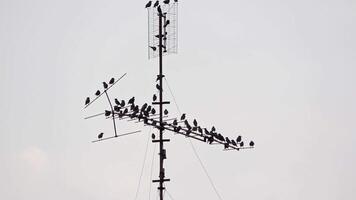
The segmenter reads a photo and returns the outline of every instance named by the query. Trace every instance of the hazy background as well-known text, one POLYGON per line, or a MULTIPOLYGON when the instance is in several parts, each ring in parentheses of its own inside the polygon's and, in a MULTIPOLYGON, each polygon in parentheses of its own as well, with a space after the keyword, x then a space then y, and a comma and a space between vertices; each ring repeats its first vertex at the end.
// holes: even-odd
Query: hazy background
MULTIPOLYGON (((256 143, 256 149, 244 151, 222 151, 222 146, 211 146, 198 142, 193 143, 223 199, 274 200, 352 200, 356 198, 356 137, 355 132, 356 102, 356 0, 264 1, 260 0, 194 1, 182 0, 179 5, 179 54, 165 57, 165 72, 181 111, 186 113, 190 119, 197 118, 201 125, 214 126, 225 135, 233 138, 240 134, 247 140, 253 139, 256 143)), ((79 199, 92 200, 134 199, 149 131, 141 125, 125 122, 119 123, 119 133, 142 129, 143 133, 96 144, 91 143, 101 131, 112 135, 112 123, 101 118, 84 120, 85 116, 97 113, 107 108, 105 99, 83 111, 84 99, 102 87, 101 82, 129 73, 111 92, 111 96, 127 99, 134 95, 139 103, 149 102, 155 89, 155 76, 158 70, 157 60, 147 60, 147 12, 144 8, 146 1, 96 0, 0 0, 0 112, 0 198, 6 200, 75 200, 79 199)), ((172 180, 166 186, 173 199, 218 199, 192 150, 189 140, 184 137, 167 133, 171 141, 167 146, 166 174, 172 180)), ((148 199, 151 162, 154 144, 149 143, 146 163, 138 199, 148 199)), ((151 199, 156 199, 156 185, 152 185, 151 199)), ((173 116, 179 113, 172 103, 169 107, 173 116)), ((156 159, 153 174, 156 179, 158 173, 156 159)), ((173 101, 166 89, 164 94, 173 101)))

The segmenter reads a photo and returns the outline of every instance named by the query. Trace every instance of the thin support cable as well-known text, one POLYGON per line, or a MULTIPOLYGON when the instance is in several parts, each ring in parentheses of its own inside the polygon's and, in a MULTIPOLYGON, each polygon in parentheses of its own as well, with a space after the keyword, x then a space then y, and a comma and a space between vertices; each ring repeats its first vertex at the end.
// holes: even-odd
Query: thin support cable
MULTIPOLYGON (((218 192, 218 191, 213 181, 204 165, 197 152, 190 138, 188 138, 194 153, 198 160, 209 181, 211 185, 214 190, 214 191, 220 200, 222 200, 222 198, 218 192)), ((171 95, 179 113, 181 116, 181 112, 178 105, 176 100, 170 87, 169 88, 168 80, 164 77, 171 95)))
MULTIPOLYGON (((141 181, 142 177, 145 164, 146 160, 148 147, 150 136, 150 134, 148 134, 148 136, 145 150, 143 163, 142 166, 140 175, 138 185, 135 196, 135 200, 137 200, 138 195, 141 183, 141 181)), ((151 132, 151 128, 152 129, 151 127, 149 132, 151 132)))
POLYGON ((222 200, 222 198, 218 192, 216 187, 213 181, 204 165, 197 152, 190 138, 188 138, 192 148, 198 160, 206 175, 210 183, 219 199, 222 200))
POLYGON ((167 189, 165 190, 167 194, 171 200, 175 200, 174 199, 170 193, 169 193, 167 189))
POLYGON ((165 83, 166 83, 172 97, 176 107, 179 113, 181 114, 181 112, 176 100, 174 95, 173 94, 173 93, 169 85, 168 81, 166 77, 164 77, 165 81, 165 83))
POLYGON ((151 199, 151 192, 152 184, 153 184, 151 180, 152 180, 154 164, 155 156, 154 157, 156 150, 156 145, 154 145, 153 155, 152 157, 151 166, 150 179, 149 194, 149 200, 151 199))

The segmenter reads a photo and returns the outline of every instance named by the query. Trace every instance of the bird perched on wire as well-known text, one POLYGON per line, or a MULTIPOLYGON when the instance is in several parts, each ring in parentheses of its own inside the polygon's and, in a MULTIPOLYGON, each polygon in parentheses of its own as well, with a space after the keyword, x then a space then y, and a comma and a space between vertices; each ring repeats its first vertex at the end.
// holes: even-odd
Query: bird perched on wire
POLYGON ((128 102, 128 104, 134 104, 135 98, 136 97, 132 97, 128 102))
POLYGON ((161 86, 158 84, 156 84, 156 88, 160 91, 162 90, 161 86))
POLYGON ((253 141, 250 141, 249 145, 251 146, 249 147, 253 147, 255 145, 253 141))
POLYGON ((241 136, 238 136, 236 140, 237 143, 241 142, 242 138, 241 136))
POLYGON ((110 116, 111 115, 111 111, 107 110, 105 110, 105 116, 110 116))
POLYGON ((170 0, 164 0, 163 3, 168 4, 169 4, 170 0))
POLYGON ((109 84, 114 84, 115 80, 115 78, 111 78, 109 82, 109 84))
POLYGON ((168 26, 170 24, 170 20, 167 20, 164 25, 164 28, 168 26))
POLYGON ((120 102, 116 97, 114 101, 115 101, 115 104, 120 105, 122 104, 120 102))
POLYGON ((149 1, 145 6, 145 8, 147 8, 151 7, 152 3, 152 1, 149 1))
POLYGON ((196 128, 198 124, 196 120, 196 119, 193 120, 193 124, 196 128))
POLYGON ((102 131, 98 136, 98 139, 102 139, 102 138, 104 134, 102 131))
POLYGON ((164 115, 168 115, 168 110, 166 108, 164 111, 164 115))
POLYGON ((156 82, 160 80, 165 76, 163 75, 157 75, 156 82))
POLYGON ((103 86, 105 90, 106 89, 108 88, 108 84, 105 82, 103 82, 103 86))
POLYGON ((160 6, 157 7, 157 12, 162 15, 162 10, 160 6))
POLYGON ((183 113, 180 119, 182 120, 185 120, 186 116, 185 112, 184 115, 183 113))
POLYGON ((159 5, 159 1, 158 0, 154 3, 154 7, 157 7, 159 5))
POLYGON ((157 97, 155 93, 153 96, 153 101, 156 101, 157 99, 157 97))
POLYGON ((85 105, 88 105, 90 103, 90 99, 91 98, 87 97, 85 103, 85 105))

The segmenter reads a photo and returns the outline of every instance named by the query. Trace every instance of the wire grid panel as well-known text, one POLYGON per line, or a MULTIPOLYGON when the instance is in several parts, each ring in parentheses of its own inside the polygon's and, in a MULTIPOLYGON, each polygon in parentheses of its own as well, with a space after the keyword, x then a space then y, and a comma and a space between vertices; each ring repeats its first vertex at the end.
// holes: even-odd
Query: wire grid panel
MULTIPOLYGON (((163 55, 166 55, 178 52, 178 42, 177 44, 178 38, 178 2, 173 1, 169 4, 165 4, 161 3, 161 7, 162 11, 165 15, 162 21, 163 31, 162 31, 165 36, 163 39, 163 46, 165 47, 163 50, 163 55), (166 26, 163 25, 169 20, 169 24, 166 26)), ((150 59, 158 57, 159 55, 158 47, 159 43, 159 37, 157 37, 159 34, 159 18, 158 14, 157 7, 152 7, 148 9, 148 58, 150 59), (157 49, 155 50, 150 47, 154 47, 157 49)))

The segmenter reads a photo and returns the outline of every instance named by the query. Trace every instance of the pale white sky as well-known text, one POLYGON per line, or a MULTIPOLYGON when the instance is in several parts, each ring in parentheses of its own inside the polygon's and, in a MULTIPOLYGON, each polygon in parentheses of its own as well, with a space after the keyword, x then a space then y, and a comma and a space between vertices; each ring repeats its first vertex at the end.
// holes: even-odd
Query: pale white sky
MULTIPOLYGON (((229 138, 242 134, 247 140, 254 139, 257 147, 253 150, 234 152, 222 151, 222 147, 193 142, 223 199, 274 200, 340 200, 352 200, 356 198, 356 134, 355 122, 356 114, 356 25, 356 2, 352 0, 264 1, 260 0, 210 1, 182 1, 179 5, 179 54, 165 57, 165 72, 180 108, 189 117, 198 119, 201 124, 208 126, 214 125, 229 138)), ((142 103, 150 101, 155 88, 154 80, 158 70, 156 60, 147 60, 147 12, 144 8, 146 1, 50 0, 0 0, 0 89, 2 93, 0 101, 1 118, 0 123, 0 199, 11 200, 60 200, 95 200, 134 199, 149 130, 139 125, 128 123, 119 123, 119 133, 142 129, 142 134, 98 144, 90 143, 101 130, 109 134, 112 129, 111 123, 103 119, 83 120, 85 116, 99 112, 108 107, 103 100, 86 111, 82 110, 85 97, 93 94, 103 81, 108 80, 113 76, 118 77, 127 72, 127 76, 111 92, 112 97, 125 98, 136 96, 137 101, 142 103)), ((172 142, 167 145, 166 174, 172 181, 166 186, 174 199, 218 199, 193 152, 188 140, 184 137, 166 133, 172 142)), ((141 188, 138 199, 148 199, 150 168, 154 145, 150 142, 141 188)), ((173 115, 178 113, 172 103, 169 108, 173 115)), ((151 198, 155 200, 156 190, 153 184, 151 198)), ((156 160, 154 167, 154 177, 158 174, 156 160)))

